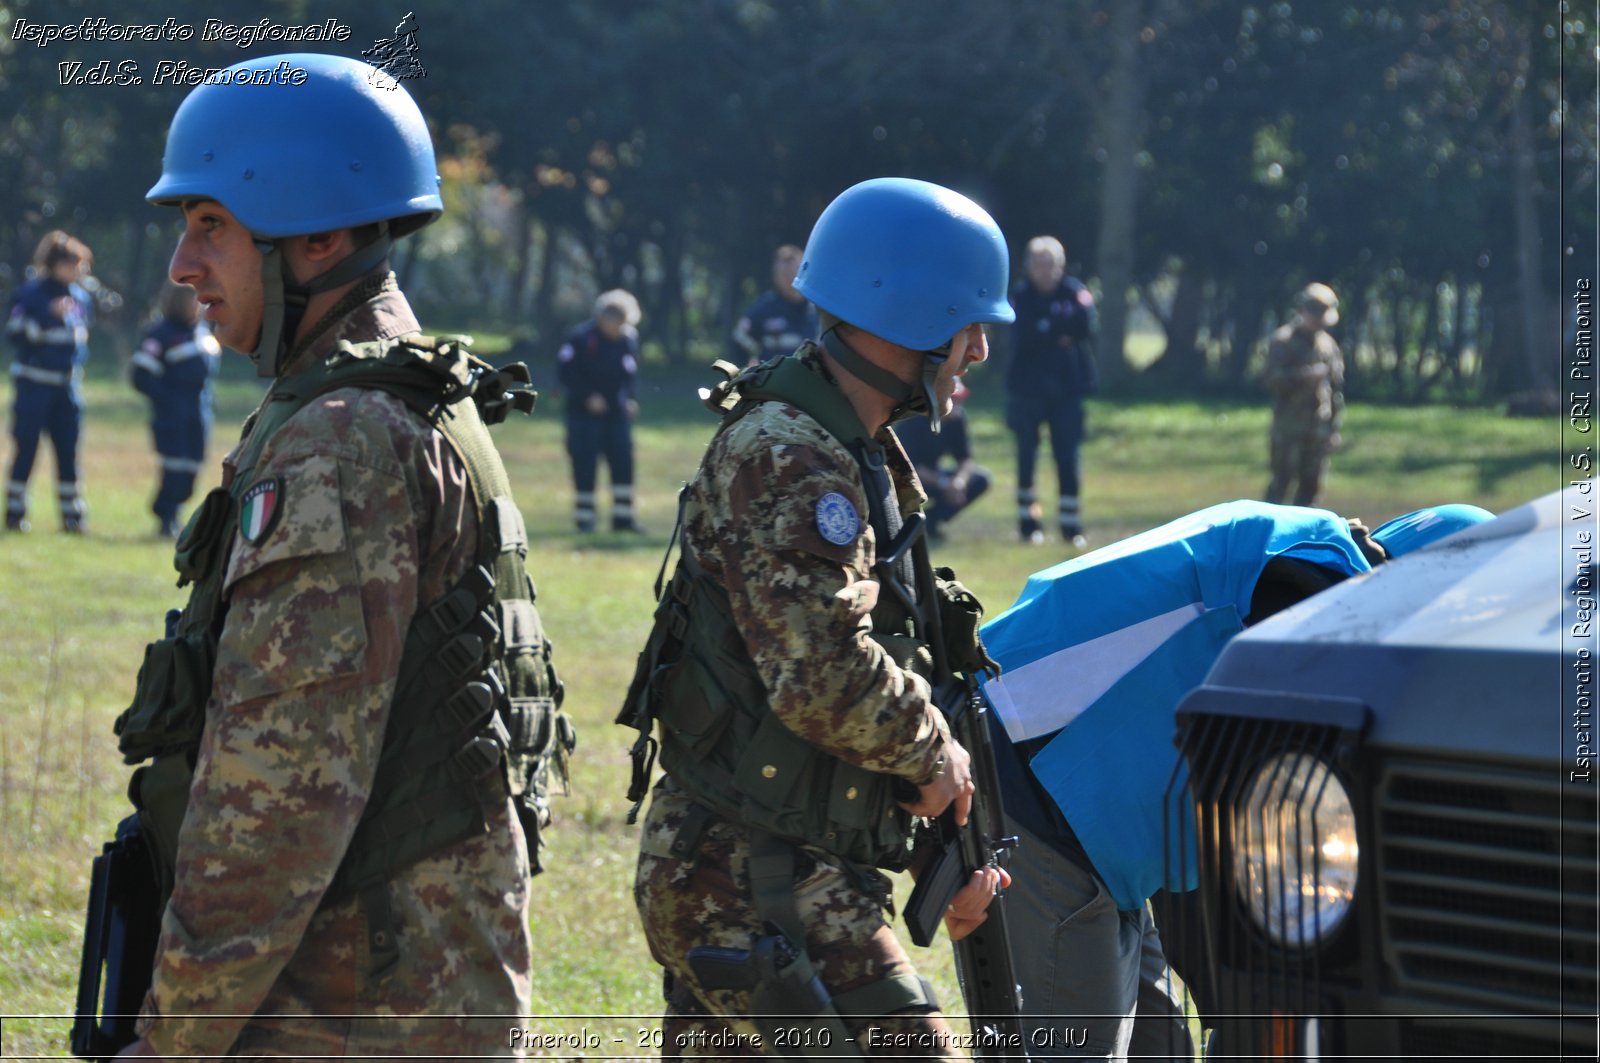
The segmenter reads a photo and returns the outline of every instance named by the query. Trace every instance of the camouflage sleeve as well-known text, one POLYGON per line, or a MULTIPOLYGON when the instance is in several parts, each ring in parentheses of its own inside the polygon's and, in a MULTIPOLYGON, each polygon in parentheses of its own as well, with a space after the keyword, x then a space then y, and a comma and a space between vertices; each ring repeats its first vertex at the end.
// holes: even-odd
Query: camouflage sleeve
POLYGON ((417 601, 424 499, 418 499, 398 458, 329 439, 330 429, 305 424, 325 412, 313 405, 289 422, 266 450, 253 479, 277 481, 276 511, 264 521, 255 542, 238 537, 226 576, 229 607, 218 650, 208 721, 179 843, 175 890, 164 918, 153 987, 146 1004, 147 1040, 163 1056, 224 1054, 295 952, 348 845, 370 791, 405 633, 417 601))
POLYGON ((1268 391, 1275 396, 1287 396, 1295 391, 1296 375, 1290 365, 1291 348, 1286 340, 1275 334, 1269 341, 1263 377, 1263 382, 1268 391))
MULTIPOLYGON (((864 527, 865 499, 854 463, 820 447, 780 444, 761 449, 739 464, 727 482, 721 512, 730 518, 718 538, 726 589, 749 651, 768 691, 772 710, 795 734, 847 762, 921 783, 933 777, 948 732, 942 716, 931 703, 929 685, 920 675, 900 667, 868 636, 880 585, 870 577, 873 560, 871 532, 864 527), (825 537, 819 526, 819 509, 830 494, 845 500, 862 528, 842 544, 825 537)), ((830 538, 846 538, 835 526, 830 538)))

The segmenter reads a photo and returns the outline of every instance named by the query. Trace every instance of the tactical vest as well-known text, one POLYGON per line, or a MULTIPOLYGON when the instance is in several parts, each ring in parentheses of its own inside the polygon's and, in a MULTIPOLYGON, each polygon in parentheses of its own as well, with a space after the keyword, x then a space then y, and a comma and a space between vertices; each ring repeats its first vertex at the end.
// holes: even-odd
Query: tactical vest
MULTIPOLYGON (((642 732, 633 748, 632 821, 646 792, 656 749, 651 722, 660 722, 659 754, 663 768, 698 802, 717 815, 788 840, 815 846, 857 863, 898 871, 909 865, 913 819, 897 804, 909 783, 847 763, 793 734, 775 715, 723 591, 703 571, 686 544, 664 594, 659 586, 655 622, 617 721, 642 732)), ((761 402, 782 402, 801 409, 850 450, 861 470, 879 553, 878 573, 885 586, 872 615, 873 636, 899 665, 934 680, 934 658, 918 629, 917 600, 935 597, 924 540, 907 525, 904 549, 893 559, 893 514, 898 512, 881 445, 870 438, 843 393, 795 355, 741 371, 706 395, 707 404, 724 416, 719 435, 761 402)), ((673 850, 692 849, 695 840, 681 832, 673 850)), ((730 375, 736 367, 718 363, 730 375)))
MULTIPOLYGON (((527 369, 520 363, 498 371, 468 354, 460 341, 413 337, 355 345, 344 342, 324 363, 275 383, 246 429, 232 486, 211 491, 179 537, 175 561, 180 585, 194 584, 185 610, 168 613, 167 637, 147 646, 133 703, 115 722, 121 751, 129 765, 151 760, 133 774, 129 792, 156 860, 163 908, 172 890, 178 837, 203 730, 218 644, 227 607, 223 587, 244 493, 266 442, 297 412, 320 395, 341 387, 377 388, 398 397, 441 432, 466 468, 478 519, 477 567, 439 600, 419 609, 408 630, 374 785, 356 832, 323 902, 328 905, 360 893, 371 907, 387 905, 383 886, 393 875, 433 853, 488 830, 489 819, 510 795, 526 834, 533 873, 540 871, 541 830, 548 825, 551 775, 567 784, 567 756, 576 743, 571 723, 560 710, 563 693, 534 601, 535 587, 525 568, 527 535, 504 469, 485 427, 534 405, 527 369)), ((385 912, 369 912, 375 954, 393 950, 385 912)))

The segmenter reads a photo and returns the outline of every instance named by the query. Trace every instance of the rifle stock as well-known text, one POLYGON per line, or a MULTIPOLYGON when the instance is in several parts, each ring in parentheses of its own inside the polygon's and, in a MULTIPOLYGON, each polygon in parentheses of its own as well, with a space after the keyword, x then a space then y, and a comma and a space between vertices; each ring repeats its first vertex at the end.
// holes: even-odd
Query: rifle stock
POLYGON ((150 983, 159 929, 161 901, 153 863, 136 814, 120 822, 115 839, 104 845, 102 854, 94 858, 80 969, 75 1018, 71 1033, 71 1052, 81 1059, 105 1061, 136 1040, 135 1021, 150 983))

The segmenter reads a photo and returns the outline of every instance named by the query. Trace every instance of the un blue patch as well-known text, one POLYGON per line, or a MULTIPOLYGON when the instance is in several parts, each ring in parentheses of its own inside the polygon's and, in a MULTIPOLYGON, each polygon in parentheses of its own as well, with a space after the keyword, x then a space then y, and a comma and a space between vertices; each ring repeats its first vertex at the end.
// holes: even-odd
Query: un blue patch
POLYGON ((847 545, 855 540, 861 529, 861 520, 851 501, 838 492, 829 492, 820 498, 816 507, 817 527, 823 538, 830 543, 837 545, 847 545))

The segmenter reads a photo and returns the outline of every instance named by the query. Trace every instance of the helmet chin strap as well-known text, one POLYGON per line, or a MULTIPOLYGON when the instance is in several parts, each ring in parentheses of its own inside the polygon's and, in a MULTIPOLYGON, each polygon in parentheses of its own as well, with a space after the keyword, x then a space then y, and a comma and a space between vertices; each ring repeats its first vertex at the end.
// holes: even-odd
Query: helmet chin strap
POLYGON ((821 337, 822 346, 843 368, 874 389, 886 395, 897 403, 889 415, 889 424, 919 413, 925 413, 929 416, 931 431, 940 432, 941 419, 936 390, 936 376, 950 354, 948 347, 933 351, 922 352, 923 364, 920 386, 906 382, 866 358, 849 345, 839 333, 836 325, 825 330, 821 337))
POLYGON ((284 369, 290 348, 302 322, 311 296, 343 285, 360 278, 388 258, 393 246, 387 223, 383 223, 379 237, 358 249, 323 273, 302 284, 296 282, 282 253, 280 242, 258 238, 255 243, 262 256, 263 315, 260 339, 250 356, 256 364, 258 377, 276 378, 284 369))

